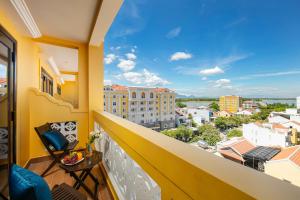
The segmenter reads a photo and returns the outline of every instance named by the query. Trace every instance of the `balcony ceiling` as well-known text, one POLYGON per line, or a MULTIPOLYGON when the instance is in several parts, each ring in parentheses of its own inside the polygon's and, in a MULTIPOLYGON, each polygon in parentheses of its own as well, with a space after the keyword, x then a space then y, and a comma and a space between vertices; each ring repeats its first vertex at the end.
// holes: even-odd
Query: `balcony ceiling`
POLYGON ((39 0, 25 0, 26 3, 34 19, 42 34, 48 36, 76 41, 81 42, 88 42, 94 23, 94 17, 98 12, 101 0, 39 0))
POLYGON ((38 43, 38 44, 40 48, 40 53, 43 60, 44 58, 44 62, 48 62, 46 61, 51 57, 53 58, 57 66, 60 71, 73 72, 78 72, 78 50, 76 49, 59 46, 57 46, 49 44, 42 43, 38 43))
POLYGON ((33 37, 47 36, 84 43, 90 43, 90 45, 100 45, 103 40, 122 4, 124 0, 0 0, 0 11, 5 13, 8 19, 12 21, 15 29, 23 35, 33 37))

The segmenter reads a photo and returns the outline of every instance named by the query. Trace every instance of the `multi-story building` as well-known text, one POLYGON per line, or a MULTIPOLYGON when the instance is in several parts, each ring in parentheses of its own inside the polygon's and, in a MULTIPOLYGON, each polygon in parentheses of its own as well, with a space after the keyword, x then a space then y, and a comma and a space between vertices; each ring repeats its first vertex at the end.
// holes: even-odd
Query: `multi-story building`
POLYGON ((110 86, 104 86, 104 110, 131 121, 144 126, 155 129, 161 129, 171 128, 175 127, 175 92, 172 91, 166 88, 135 87, 129 87, 118 85, 114 85, 110 86))
MULTIPOLYGON (((118 117, 112 117, 106 112, 102 112, 103 105, 104 55, 105 36, 116 16, 121 17, 117 12, 122 6, 123 0, 97 0, 91 1, 73 0, 70 7, 70 1, 58 1, 44 0, 40 1, 18 0, 2 0, 0 4, 0 44, 1 54, 8 53, 7 66, 16 76, 7 76, 7 94, 13 94, 13 98, 7 98, 0 102, 0 154, 7 154, 6 159, 0 159, 0 199, 9 199, 9 189, 15 192, 25 185, 41 186, 48 191, 46 182, 51 186, 67 182, 63 188, 70 188, 76 181, 59 168, 46 174, 45 180, 39 178, 39 184, 35 184, 28 179, 21 178, 20 182, 10 181, 13 174, 10 168, 15 163, 20 166, 25 166, 37 173, 42 172, 49 162, 44 162, 44 158, 49 159, 43 143, 33 129, 49 122, 62 122, 58 128, 64 132, 68 130, 73 135, 77 130, 78 147, 83 147, 88 141, 88 134, 91 130, 100 131, 103 135, 100 147, 103 152, 98 173, 91 172, 96 178, 112 184, 102 184, 100 190, 95 191, 104 200, 113 198, 118 199, 129 199, 133 197, 137 199, 230 199, 234 200, 247 199, 299 199, 300 191, 295 186, 245 167, 233 163, 185 143, 178 141, 134 123, 129 123, 118 117), (42 81, 42 68, 48 64, 43 56, 52 57, 56 61, 60 60, 63 65, 57 64, 51 76, 56 83, 58 74, 69 68, 71 63, 76 63, 78 71, 78 85, 74 94, 78 99, 78 108, 74 108, 68 103, 55 97, 56 89, 53 83, 53 96, 41 89, 42 81), (39 51, 39 43, 49 44, 57 46, 53 54, 45 55, 45 51, 39 51), (66 47, 78 50, 78 57, 68 53, 66 47), (72 122, 69 126, 64 126, 66 121, 72 122), (74 131, 74 120, 77 125, 74 131), (101 173, 107 175, 99 177, 101 173)), ((36 195, 23 189, 21 198, 26 199, 36 195)), ((89 192, 82 191, 77 197, 88 198, 89 192)), ((93 183, 84 188, 94 191, 93 183)), ((67 88, 61 87, 60 91, 63 95, 67 88)), ((53 192, 61 191, 55 187, 53 192)), ((0 60, 5 58, 1 56, 0 60)))
POLYGON ((198 124, 202 124, 210 122, 213 115, 212 111, 204 107, 200 107, 198 108, 184 108, 182 109, 187 118, 188 118, 190 114, 192 116, 194 121, 198 124))
POLYGON ((296 99, 296 103, 297 105, 296 106, 299 111, 300 109, 300 97, 299 95, 296 99))
POLYGON ((292 139, 293 136, 297 134, 297 130, 293 128, 288 128, 282 125, 283 124, 273 123, 266 123, 262 124, 256 123, 251 123, 249 124, 243 124, 243 137, 250 141, 252 143, 259 146, 274 146, 287 147, 293 144, 292 139))
POLYGON ((6 78, 0 78, 0 96, 2 96, 6 94, 7 92, 7 82, 6 78))
POLYGON ((239 112, 238 111, 241 106, 242 102, 242 98, 239 96, 221 96, 219 100, 220 111, 225 111, 233 113, 239 112))
POLYGON ((244 101, 242 104, 243 109, 257 109, 258 107, 257 103, 253 102, 255 101, 250 100, 248 101, 244 101))

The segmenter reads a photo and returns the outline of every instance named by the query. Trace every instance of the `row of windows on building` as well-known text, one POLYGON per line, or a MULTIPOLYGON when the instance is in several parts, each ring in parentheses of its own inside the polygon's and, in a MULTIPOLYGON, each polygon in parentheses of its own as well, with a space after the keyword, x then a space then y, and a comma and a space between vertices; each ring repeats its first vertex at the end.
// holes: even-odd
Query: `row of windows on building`
MULTIPOLYGON (((137 96, 136 92, 132 92, 131 97, 133 98, 137 98, 137 96)), ((146 95, 143 91, 141 94, 141 98, 146 98, 146 95)), ((152 93, 149 94, 150 98, 154 98, 154 94, 152 93)), ((116 98, 118 96, 114 95, 113 94, 113 98, 116 98)), ((125 98, 128 96, 124 95, 121 97, 125 98)), ((156 98, 159 98, 158 94, 157 96, 156 94, 156 98)), ((171 94, 170 98, 172 99, 173 97, 171 94)), ((164 96, 164 99, 166 99, 166 96, 164 96)), ((104 99, 106 97, 104 94, 104 99)))
MULTIPOLYGON (((116 106, 117 104, 117 102, 113 102, 113 106, 116 106)), ((131 102, 131 105, 136 105, 136 103, 135 102, 131 102)), ((140 105, 144 105, 144 102, 140 102, 140 105)), ((151 105, 154 103, 150 102, 147 104, 151 105)), ((126 105, 126 102, 122 102, 123 105, 126 105)), ((171 102, 170 100, 170 104, 173 104, 172 100, 171 102)), ((105 101, 104 103, 104 107, 106 105, 105 101)), ((164 104, 166 104, 166 101, 164 101, 164 104)), ((158 104, 157 100, 156 103, 157 104, 158 104)))
MULTIPOLYGON (((113 111, 113 113, 117 113, 117 109, 114 108, 113 111)), ((141 108, 140 111, 145 111, 145 109, 143 108, 141 108)), ((167 115, 167 112, 163 112, 163 115, 167 115)), ((121 110, 124 112, 122 113, 126 112, 126 109, 121 110)), ((149 107, 149 111, 150 111, 154 110, 152 108, 150 109, 149 107)), ((174 114, 172 113, 174 112, 169 112, 170 115, 174 114)), ((136 110, 132 109, 130 110, 133 112, 136 110)), ((153 116, 153 113, 150 113, 150 116, 153 116)), ((156 115, 158 116, 159 114, 157 111, 156 115)), ((144 116, 144 114, 141 115, 144 116)))

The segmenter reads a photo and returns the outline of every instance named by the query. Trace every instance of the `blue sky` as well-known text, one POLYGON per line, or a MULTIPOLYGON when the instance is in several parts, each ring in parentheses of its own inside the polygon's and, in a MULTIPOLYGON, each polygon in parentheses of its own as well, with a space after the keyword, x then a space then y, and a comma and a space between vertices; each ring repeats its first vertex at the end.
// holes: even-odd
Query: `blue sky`
POLYGON ((299 24, 300 14, 300 0, 274 0, 270 1, 248 0, 175 0, 170 1, 152 0, 125 0, 121 9, 107 35, 105 41, 105 77, 106 83, 147 86, 161 86, 173 89, 179 94, 192 95, 202 97, 217 97, 221 95, 232 94, 248 97, 293 97, 300 96, 300 28, 299 24))

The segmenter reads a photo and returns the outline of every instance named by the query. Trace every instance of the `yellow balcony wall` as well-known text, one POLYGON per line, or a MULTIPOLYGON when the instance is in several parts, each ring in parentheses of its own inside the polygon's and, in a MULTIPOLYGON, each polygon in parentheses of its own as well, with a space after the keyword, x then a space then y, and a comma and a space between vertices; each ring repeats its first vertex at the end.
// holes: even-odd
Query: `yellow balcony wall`
POLYGON ((14 26, 8 18, 8 17, 4 15, 4 12, 0 6, 0 20, 1 26, 5 28, 15 39, 17 42, 17 106, 17 125, 16 129, 17 135, 16 134, 17 146, 17 162, 22 165, 26 163, 30 157, 29 146, 30 148, 29 122, 29 115, 28 117, 29 109, 29 102, 27 97, 28 93, 28 88, 33 87, 38 88, 39 84, 39 79, 37 75, 39 74, 38 68, 39 64, 38 52, 38 48, 31 38, 25 37, 19 34, 14 26))
POLYGON ((106 112, 95 111, 94 116, 95 120, 104 130, 133 160, 137 162, 148 175, 161 187, 161 199, 206 199, 268 199, 297 199, 300 194, 299 188, 290 184, 256 171, 252 169, 214 155, 210 153, 161 134, 106 112))

